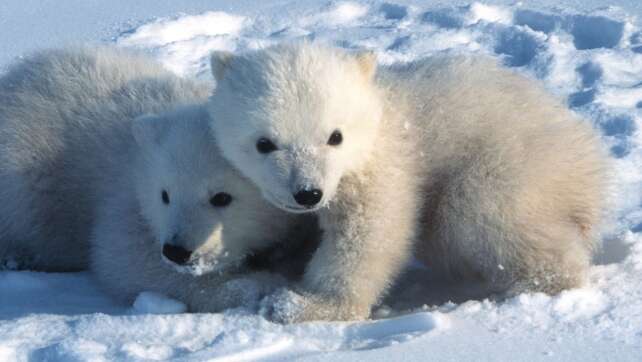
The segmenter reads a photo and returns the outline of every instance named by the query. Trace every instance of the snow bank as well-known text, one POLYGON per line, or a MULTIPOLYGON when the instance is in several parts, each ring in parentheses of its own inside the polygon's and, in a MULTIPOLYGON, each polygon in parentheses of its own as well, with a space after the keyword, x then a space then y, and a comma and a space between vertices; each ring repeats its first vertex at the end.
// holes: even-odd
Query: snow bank
POLYGON ((612 6, 585 14, 558 8, 546 12, 522 5, 496 6, 480 3, 461 6, 428 6, 376 1, 295 4, 275 2, 273 8, 255 16, 245 12, 211 12, 160 19, 116 35, 116 44, 149 52, 177 74, 211 80, 207 55, 212 50, 242 51, 302 37, 350 48, 371 48, 383 64, 408 61, 441 52, 482 53, 500 57, 506 65, 537 79, 600 131, 614 161, 613 211, 603 236, 604 246, 591 270, 589 287, 552 296, 538 294, 522 295, 501 303, 470 300, 470 290, 438 283, 424 270, 414 270, 399 293, 395 292, 375 314, 386 319, 360 323, 312 323, 285 326, 273 324, 247 310, 235 310, 220 314, 157 314, 181 312, 183 305, 154 294, 142 294, 133 307, 116 305, 96 290, 86 274, 71 275, 0 272, 0 360, 161 360, 166 359, 232 361, 297 359, 302 360, 389 360, 394 357, 406 360, 567 360, 594 359, 601 354, 616 360, 638 360, 642 353, 642 150, 642 33, 634 18, 612 6))
POLYGON ((171 70, 182 75, 198 74, 204 68, 202 60, 213 50, 223 50, 234 51, 234 38, 247 24, 247 17, 232 15, 222 12, 207 12, 203 14, 191 16, 183 16, 173 19, 160 19, 122 34, 117 40, 117 44, 125 47, 142 48, 156 47, 154 50, 157 57, 164 59, 165 65, 171 70))

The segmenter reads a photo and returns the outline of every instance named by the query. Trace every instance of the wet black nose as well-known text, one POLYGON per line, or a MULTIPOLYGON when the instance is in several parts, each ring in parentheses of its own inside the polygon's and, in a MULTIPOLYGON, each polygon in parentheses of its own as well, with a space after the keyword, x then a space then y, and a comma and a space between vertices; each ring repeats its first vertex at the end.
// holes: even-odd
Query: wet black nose
POLYGON ((192 252, 185 249, 179 246, 168 244, 163 245, 162 253, 166 258, 175 263, 179 265, 182 265, 188 262, 192 253, 192 252))
POLYGON ((297 203, 304 206, 309 207, 316 205, 322 198, 323 194, 321 190, 317 189, 310 190, 302 190, 294 194, 294 198, 297 203))

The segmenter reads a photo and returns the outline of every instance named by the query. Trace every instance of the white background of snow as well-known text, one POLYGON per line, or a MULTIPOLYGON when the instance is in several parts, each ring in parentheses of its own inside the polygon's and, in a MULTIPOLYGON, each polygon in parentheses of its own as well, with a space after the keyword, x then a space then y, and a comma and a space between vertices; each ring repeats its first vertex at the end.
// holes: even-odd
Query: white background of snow
MULTIPOLYGON (((437 306, 388 319, 359 323, 314 323, 286 326, 275 325, 246 311, 236 310, 220 314, 162 314, 181 310, 181 304, 153 294, 143 294, 134 306, 120 306, 101 294, 86 273, 64 274, 0 271, 0 360, 160 360, 165 359, 230 361, 299 359, 345 361, 432 360, 470 361, 491 360, 642 360, 642 111, 642 38, 636 17, 642 16, 642 1, 620 0, 611 2, 570 0, 515 4, 501 0, 456 7, 440 6, 437 1, 288 2, 247 0, 212 3, 206 0, 163 1, 91 0, 4 0, 0 2, 0 69, 16 57, 37 48, 80 42, 111 42, 148 51, 178 74, 209 79, 206 55, 212 49, 239 51, 304 36, 350 48, 363 47, 375 49, 382 64, 405 61, 443 51, 492 53, 502 55, 506 63, 541 81, 601 131, 614 156, 614 208, 604 236, 604 248, 591 272, 591 283, 587 288, 565 292, 558 296, 522 295, 499 304, 486 301, 466 301, 465 293, 431 282, 417 285, 414 281, 428 279, 428 275, 414 275, 391 302, 397 309, 420 306, 424 301, 437 306), (443 302, 448 295, 460 304, 443 302)), ((388 308, 381 308, 378 315, 387 316, 388 308)))

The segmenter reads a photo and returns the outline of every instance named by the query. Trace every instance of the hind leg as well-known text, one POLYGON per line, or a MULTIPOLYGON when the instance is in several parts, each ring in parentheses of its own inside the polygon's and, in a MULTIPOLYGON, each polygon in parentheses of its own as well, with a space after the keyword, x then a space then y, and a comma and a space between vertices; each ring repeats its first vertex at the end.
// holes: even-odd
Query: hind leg
POLYGON ((515 236, 527 241, 515 254, 509 262, 514 266, 509 272, 514 275, 513 280, 505 292, 505 296, 511 296, 530 291, 551 294, 556 294, 564 290, 581 287, 586 283, 591 256, 591 249, 587 247, 586 237, 580 231, 579 226, 571 223, 565 224, 552 222, 540 225, 547 230, 531 235, 531 230, 516 230, 515 236), (529 241, 527 239, 534 236, 538 238, 529 241))
POLYGON ((582 204, 582 194, 574 193, 571 197, 558 195, 562 190, 555 191, 555 187, 540 188, 546 182, 533 182, 529 179, 520 178, 519 166, 503 165, 496 162, 500 158, 480 151, 455 171, 442 177, 439 185, 432 185, 426 207, 424 232, 419 247, 419 257, 431 266, 440 269, 448 275, 467 280, 476 279, 485 284, 489 292, 511 295, 527 291, 543 292, 553 294, 565 289, 579 287, 585 283, 592 249, 592 220, 572 211, 582 204))
POLYGON ((30 206, 31 200, 28 190, 23 179, 14 174, 5 173, 0 173, 0 263, 5 267, 9 269, 18 269, 33 268, 37 263, 37 255, 35 255, 33 247, 29 241, 38 236, 39 232, 39 227, 34 223, 35 217, 33 210, 30 206))

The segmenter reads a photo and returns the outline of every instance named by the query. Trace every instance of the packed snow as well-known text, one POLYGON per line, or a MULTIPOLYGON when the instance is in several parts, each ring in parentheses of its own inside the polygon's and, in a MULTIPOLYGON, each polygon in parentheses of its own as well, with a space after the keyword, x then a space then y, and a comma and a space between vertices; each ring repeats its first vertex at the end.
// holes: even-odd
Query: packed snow
MULTIPOLYGON (((428 5, 417 2, 289 2, 272 0, 260 4, 246 0, 241 7, 224 10, 188 1, 192 13, 173 13, 165 17, 129 19, 125 23, 104 25, 95 39, 77 39, 100 41, 148 52, 177 74, 211 81, 207 54, 213 50, 243 51, 303 37, 351 49, 369 48, 375 51, 381 64, 405 62, 443 52, 491 54, 500 57, 505 64, 538 80, 600 131, 613 159, 612 212, 604 227, 603 246, 591 269, 590 284, 582 289, 565 291, 559 295, 524 294, 502 302, 474 299, 473 287, 444 285, 431 277, 429 269, 413 266, 383 305, 374 312, 375 320, 356 323, 307 323, 296 325, 273 324, 251 310, 237 309, 218 314, 184 314, 184 304, 154 293, 142 293, 133 305, 120 305, 100 292, 88 273, 52 274, 7 270, 0 272, 0 361, 52 360, 56 361, 115 360, 190 360, 235 361, 292 359, 345 361, 432 360, 469 361, 500 360, 642 360, 642 131, 642 31, 635 17, 635 2, 620 1, 624 7, 530 7, 526 4, 496 5, 480 2, 454 6, 428 5)), ((10 8, 21 2, 12 0, 0 6, 0 22, 16 21, 3 17, 2 6, 10 8)), ((9 38, 0 38, 1 49, 16 49, 9 38)), ((56 34, 69 25, 51 29, 56 34)))

